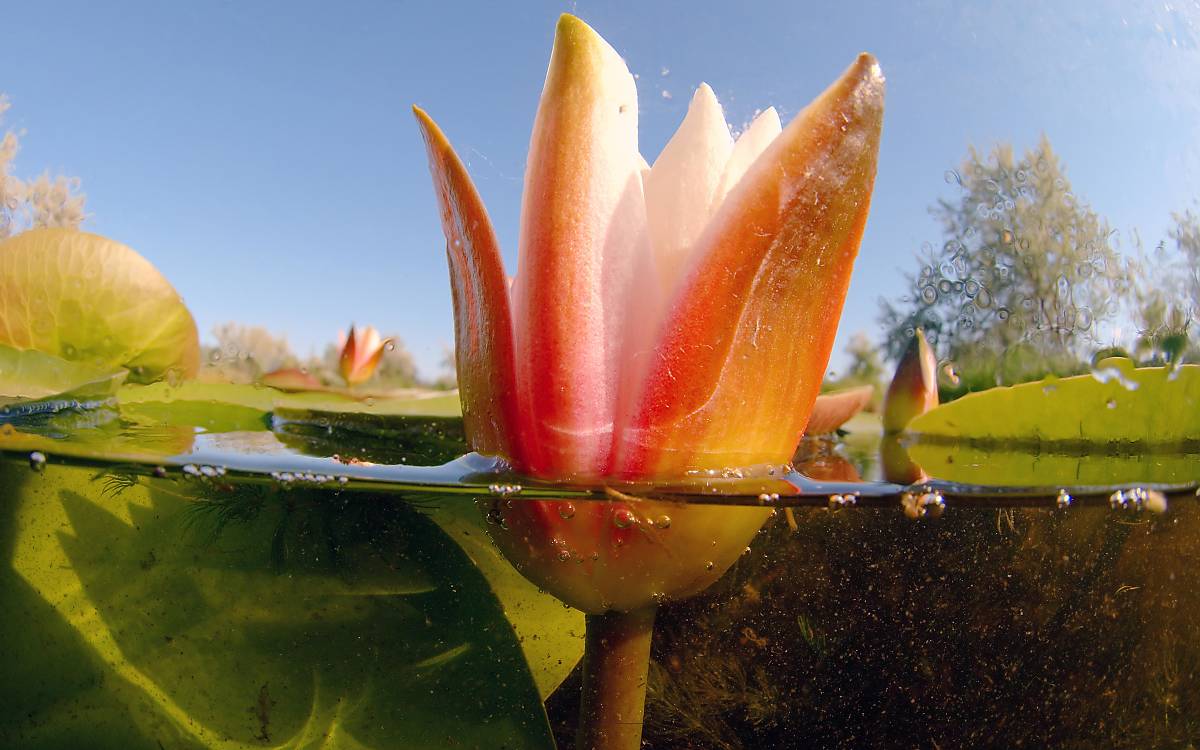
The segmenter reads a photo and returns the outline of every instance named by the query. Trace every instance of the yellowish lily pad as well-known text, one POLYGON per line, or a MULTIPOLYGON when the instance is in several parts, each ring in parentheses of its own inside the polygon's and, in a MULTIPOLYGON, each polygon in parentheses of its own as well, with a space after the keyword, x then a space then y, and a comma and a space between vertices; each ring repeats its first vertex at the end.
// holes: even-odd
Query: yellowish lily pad
POLYGON ((83 362, 74 362, 35 350, 20 350, 0 344, 0 407, 26 401, 35 401, 61 396, 82 399, 96 399, 110 397, 125 378, 127 371, 121 368, 105 367, 83 362))
POLYGON ((1200 444, 1200 410, 1182 407, 1200 400, 1200 365, 1183 365, 1176 368, 1134 368, 1129 360, 1114 358, 1101 361, 1091 373, 1059 379, 1049 379, 974 393, 931 410, 911 422, 907 430, 923 439, 962 441, 1005 446, 1055 446, 1056 450, 1079 449, 1100 445, 1177 450, 1200 444))
POLYGON ((100 236, 72 230, 47 228, 28 231, 0 243, 0 343, 19 349, 31 349, 106 369, 126 368, 132 382, 151 382, 172 371, 185 378, 198 371, 199 345, 195 322, 177 292, 149 261, 124 245, 100 236))

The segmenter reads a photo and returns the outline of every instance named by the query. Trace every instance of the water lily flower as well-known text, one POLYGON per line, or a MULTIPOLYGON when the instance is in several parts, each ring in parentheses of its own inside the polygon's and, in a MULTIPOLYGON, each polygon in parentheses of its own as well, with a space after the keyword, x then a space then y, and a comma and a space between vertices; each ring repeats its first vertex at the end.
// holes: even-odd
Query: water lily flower
MULTIPOLYGON (((413 107, 424 137, 446 237, 456 324, 456 363, 465 424, 473 450, 506 458, 517 471, 540 478, 600 482, 673 479, 719 469, 786 464, 804 433, 827 363, 870 202, 882 116, 883 78, 875 59, 865 54, 784 129, 773 109, 765 111, 734 141, 712 89, 700 86, 678 131, 651 167, 638 152, 635 80, 616 51, 581 20, 561 17, 530 144, 520 225, 518 269, 510 292, 494 230, 477 191, 444 134, 425 112, 413 107)), ((704 588, 729 567, 770 511, 677 505, 617 496, 613 503, 514 502, 508 505, 495 541, 528 577, 586 613, 635 609, 663 596, 684 596, 704 588)))
POLYGON ((339 333, 339 344, 341 348, 339 359, 339 371, 348 386, 352 387, 368 380, 375 372, 386 349, 393 339, 381 339, 377 331, 372 326, 367 326, 359 333, 352 324, 349 334, 343 340, 339 333))

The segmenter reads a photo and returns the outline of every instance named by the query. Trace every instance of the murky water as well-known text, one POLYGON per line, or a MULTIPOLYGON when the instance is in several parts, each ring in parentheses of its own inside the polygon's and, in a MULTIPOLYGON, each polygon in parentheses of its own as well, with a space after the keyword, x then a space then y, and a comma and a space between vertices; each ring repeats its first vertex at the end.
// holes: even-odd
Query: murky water
MULTIPOLYGON (((2 435, 0 538, 8 565, 0 578, 0 658, 6 666, 0 724, 4 747, 539 747, 554 733, 566 748, 576 713, 583 618, 520 578, 487 541, 489 508, 554 496, 578 504, 613 502, 603 488, 555 487, 520 480, 481 456, 465 456, 458 421, 424 418, 330 422, 325 416, 278 419, 255 430, 214 431, 186 422, 135 425, 89 412, 7 424, 2 435)), ((671 485, 621 487, 620 502, 642 496, 680 503, 675 527, 690 504, 774 506, 772 518, 718 584, 693 599, 663 603, 654 641, 645 740, 653 748, 980 746, 1178 747, 1200 740, 1200 640, 1195 616, 1200 525, 1194 487, 1177 473, 1136 476, 1128 466, 1190 466, 1195 456, 1142 457, 1142 464, 1117 461, 1107 484, 1063 485, 1032 472, 1008 488, 927 478, 909 484, 884 481, 889 462, 870 433, 805 442, 794 466, 718 472, 671 485)), ((1028 457, 1055 467, 1069 460, 1081 477, 1104 457, 1028 457)))

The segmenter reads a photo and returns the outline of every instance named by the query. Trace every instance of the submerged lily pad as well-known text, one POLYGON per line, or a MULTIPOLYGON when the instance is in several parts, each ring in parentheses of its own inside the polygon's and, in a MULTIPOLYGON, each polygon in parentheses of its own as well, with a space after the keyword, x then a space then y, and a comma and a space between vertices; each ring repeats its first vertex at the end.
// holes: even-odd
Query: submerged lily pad
POLYGON ((1182 449, 1200 445, 1200 410, 1179 407, 1183 404, 1195 404, 1200 397, 1200 365, 1183 365, 1176 368, 1134 368, 1129 360, 1113 358, 1100 362, 1092 373, 1060 379, 1053 378, 974 393, 938 407, 911 421, 908 430, 924 439, 966 441, 1009 446, 1055 445, 1059 450, 1099 445, 1117 445, 1182 449))
POLYGON ((0 406, 7 406, 18 402, 42 400, 57 397, 68 397, 76 399, 100 399, 112 396, 127 374, 125 369, 100 366, 85 362, 71 361, 35 350, 19 350, 0 343, 0 406))
POLYGON ((32 349, 103 368, 127 368, 133 382, 151 382, 172 371, 183 377, 194 375, 199 365, 199 343, 194 320, 176 291, 151 263, 126 246, 99 236, 74 230, 45 228, 28 231, 0 243, 0 343, 20 349, 32 349))
POLYGON ((0 624, 0 655, 6 670, 0 689, 0 743, 6 747, 191 748, 316 747, 353 750, 372 748, 554 747, 540 698, 518 642, 488 581, 435 524, 399 497, 333 496, 312 491, 188 484, 53 467, 38 475, 11 463, 0 465, 0 489, 9 501, 0 510, 0 590, 7 612, 0 624))

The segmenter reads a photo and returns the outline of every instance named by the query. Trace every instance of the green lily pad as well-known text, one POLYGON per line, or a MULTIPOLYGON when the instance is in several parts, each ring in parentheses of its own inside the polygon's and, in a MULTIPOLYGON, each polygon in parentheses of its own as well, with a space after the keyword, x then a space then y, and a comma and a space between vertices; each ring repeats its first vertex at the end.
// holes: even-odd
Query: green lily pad
POLYGON ((1129 360, 1113 358, 1100 362, 1092 373, 1060 379, 1053 378, 974 393, 938 407, 914 419, 907 429, 924 440, 963 441, 1008 447, 1053 446, 1057 451, 1084 450, 1097 445, 1117 445, 1129 448, 1167 450, 1190 449, 1200 445, 1200 410, 1179 408, 1200 400, 1200 365, 1183 365, 1176 368, 1134 368, 1129 360))
POLYGON ((174 288, 146 259, 124 245, 96 235, 72 230, 43 228, 25 232, 0 243, 0 343, 20 349, 31 349, 111 370, 121 367, 129 370, 131 382, 152 382, 172 371, 185 378, 195 374, 199 364, 199 345, 195 322, 174 288))
POLYGON ((85 362, 71 361, 35 350, 20 350, 0 344, 0 406, 26 401, 42 400, 57 397, 69 397, 79 399, 100 399, 112 396, 127 374, 125 369, 100 366, 85 362))
POLYGON ((117 472, 97 477, 82 469, 50 465, 41 475, 9 462, 0 466, 0 550, 0 597, 7 613, 0 621, 0 657, 6 668, 0 687, 0 746, 34 748, 333 748, 553 748, 553 743, 535 680, 490 583, 438 526, 403 499, 268 488, 124 477, 117 472))
POLYGON ((1108 453, 1104 451, 1077 453, 983 447, 967 443, 919 442, 907 447, 907 456, 932 477, 958 483, 1005 487, 1050 487, 1109 486, 1138 483, 1184 484, 1194 482, 1200 474, 1200 453, 1164 452, 1108 453))
POLYGON ((253 385, 189 381, 175 384, 164 382, 143 386, 132 386, 122 389, 118 395, 123 408, 128 404, 196 402, 210 404, 241 406, 267 413, 278 409, 345 414, 367 414, 383 416, 457 416, 461 414, 457 392, 432 392, 390 397, 380 396, 357 396, 331 391, 305 392, 287 392, 260 385, 253 385))

